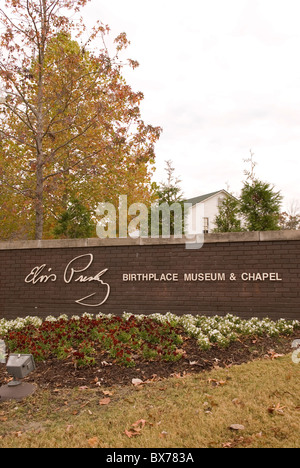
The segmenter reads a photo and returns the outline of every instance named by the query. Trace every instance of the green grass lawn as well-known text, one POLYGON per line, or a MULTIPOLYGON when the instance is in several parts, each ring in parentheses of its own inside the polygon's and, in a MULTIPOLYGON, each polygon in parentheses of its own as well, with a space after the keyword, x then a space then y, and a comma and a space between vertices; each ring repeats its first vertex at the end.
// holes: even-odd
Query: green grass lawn
POLYGON ((88 389, 84 387, 70 390, 63 389, 54 391, 37 390, 35 394, 20 402, 13 401, 0 404, 0 448, 45 448, 68 447, 131 448, 196 448, 201 447, 232 448, 298 448, 300 444, 300 397, 299 388, 300 366, 292 362, 291 355, 279 358, 259 360, 246 364, 185 377, 174 376, 170 379, 155 381, 139 386, 88 389), (234 431, 229 427, 236 424, 243 426, 244 430, 234 431))

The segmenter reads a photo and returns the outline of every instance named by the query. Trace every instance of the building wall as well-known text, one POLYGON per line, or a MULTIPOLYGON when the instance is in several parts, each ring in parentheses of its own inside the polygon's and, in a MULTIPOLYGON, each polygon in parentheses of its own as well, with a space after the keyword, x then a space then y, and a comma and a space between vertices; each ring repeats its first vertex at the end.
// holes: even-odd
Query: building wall
MULTIPOLYGON (((191 208, 191 212, 188 217, 186 232, 196 232, 194 224, 194 229, 190 230, 192 225, 192 220, 195 220, 197 216, 198 219, 209 218, 209 234, 214 230, 216 226, 214 222, 215 219, 218 214, 219 201, 227 196, 225 192, 222 192, 196 205, 191 208)), ((203 231, 203 227, 201 223, 201 232, 203 231)))
POLYGON ((220 193, 220 194, 214 196, 204 202, 204 217, 209 218, 209 232, 212 232, 216 227, 214 221, 218 213, 219 202, 226 197, 225 192, 224 194, 220 193))
POLYGON ((49 315, 93 313, 111 313, 121 315, 124 311, 135 314, 162 313, 220 315, 230 313, 243 317, 261 317, 300 319, 300 231, 285 231, 268 233, 236 233, 207 235, 202 249, 186 249, 186 239, 142 240, 121 239, 103 240, 98 239, 67 241, 33 241, 0 244, 0 318, 10 319, 32 315, 44 318, 49 315))

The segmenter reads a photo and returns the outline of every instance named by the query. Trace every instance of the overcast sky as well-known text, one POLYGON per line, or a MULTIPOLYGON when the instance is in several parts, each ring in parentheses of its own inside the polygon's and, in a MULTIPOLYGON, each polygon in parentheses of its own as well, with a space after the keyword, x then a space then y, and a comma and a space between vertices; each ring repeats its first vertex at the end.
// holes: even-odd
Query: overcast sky
POLYGON ((111 27, 113 37, 125 30, 131 43, 127 53, 128 57, 139 61, 140 67, 125 76, 135 91, 143 91, 145 98, 142 107, 142 117, 148 123, 163 127, 163 133, 156 147, 157 160, 155 180, 160 181, 164 176, 165 160, 172 159, 178 175, 182 180, 182 188, 187 198, 229 187, 232 192, 238 195, 245 177, 243 171, 247 167, 244 161, 253 150, 258 165, 255 173, 262 180, 272 183, 285 197, 286 206, 293 200, 300 200, 299 174, 300 170, 300 4, 299 0, 110 0, 92 0, 89 6, 82 11, 89 25, 98 19, 111 27))

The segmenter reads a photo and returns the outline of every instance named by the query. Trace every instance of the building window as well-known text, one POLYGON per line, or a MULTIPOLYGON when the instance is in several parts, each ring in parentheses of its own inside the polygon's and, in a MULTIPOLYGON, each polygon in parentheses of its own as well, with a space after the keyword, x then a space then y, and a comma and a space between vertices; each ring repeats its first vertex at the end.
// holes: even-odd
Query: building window
POLYGON ((203 232, 204 234, 208 234, 209 232, 209 218, 205 217, 204 219, 203 217, 203 232))

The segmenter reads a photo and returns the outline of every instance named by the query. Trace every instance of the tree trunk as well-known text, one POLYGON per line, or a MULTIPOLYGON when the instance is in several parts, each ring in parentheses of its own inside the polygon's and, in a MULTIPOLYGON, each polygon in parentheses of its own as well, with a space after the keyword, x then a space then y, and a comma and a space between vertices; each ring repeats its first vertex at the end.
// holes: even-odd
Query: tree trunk
POLYGON ((43 173, 42 164, 38 162, 37 166, 36 175, 37 179, 36 190, 36 204, 35 209, 36 213, 35 234, 35 239, 38 240, 42 240, 43 236, 44 213, 43 196, 43 173))
POLYGON ((41 19, 41 39, 39 43, 38 50, 39 74, 37 97, 37 112, 36 116, 37 120, 36 143, 37 152, 36 159, 37 164, 36 169, 36 207, 35 205, 36 215, 35 238, 37 240, 42 240, 43 236, 44 214, 44 186, 43 171, 44 159, 43 148, 44 126, 44 69, 45 47, 47 36, 47 9, 46 0, 42 0, 40 15, 41 19))
POLYGON ((43 149, 43 85, 42 74, 40 73, 38 96, 37 124, 36 145, 37 152, 36 155, 36 191, 35 198, 36 196, 35 212, 36 216, 35 239, 40 241, 43 237, 44 212, 43 195, 44 188, 43 171, 44 158, 43 149))

